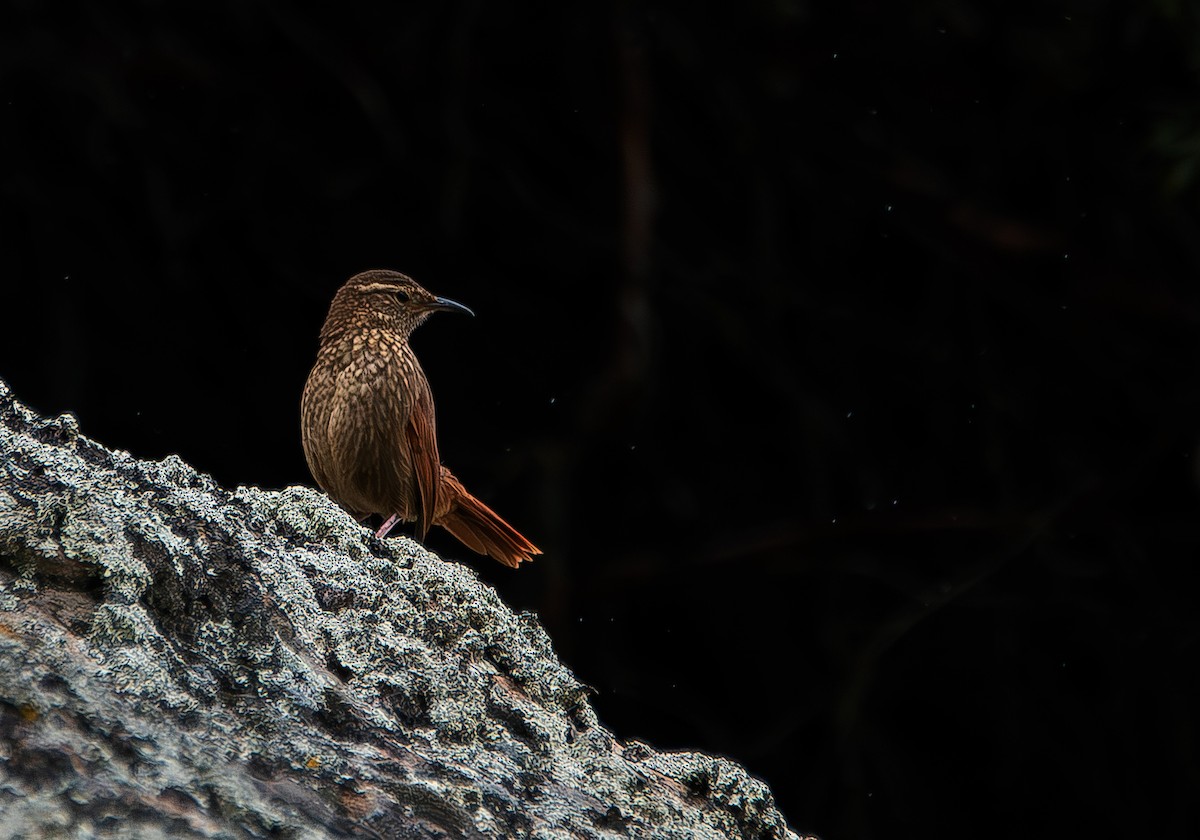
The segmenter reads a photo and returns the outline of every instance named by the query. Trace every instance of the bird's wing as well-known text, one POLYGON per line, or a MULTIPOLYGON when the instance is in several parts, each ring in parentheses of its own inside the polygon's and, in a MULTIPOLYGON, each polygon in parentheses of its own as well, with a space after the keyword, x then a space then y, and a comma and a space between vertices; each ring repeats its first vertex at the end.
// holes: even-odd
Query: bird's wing
POLYGON ((417 488, 417 537, 423 540, 431 525, 437 509, 440 480, 440 465, 437 447, 433 403, 428 386, 416 389, 415 400, 405 428, 405 444, 408 448, 417 488))

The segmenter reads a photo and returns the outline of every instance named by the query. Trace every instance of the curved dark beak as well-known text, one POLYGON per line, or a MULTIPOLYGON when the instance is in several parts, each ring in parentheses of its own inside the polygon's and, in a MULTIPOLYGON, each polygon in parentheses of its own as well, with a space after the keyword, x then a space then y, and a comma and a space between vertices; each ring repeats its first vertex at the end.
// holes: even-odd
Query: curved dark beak
POLYGON ((474 317, 474 312, 469 308, 463 304, 443 297, 436 297, 434 303, 428 307, 433 310, 456 311, 465 313, 474 317))

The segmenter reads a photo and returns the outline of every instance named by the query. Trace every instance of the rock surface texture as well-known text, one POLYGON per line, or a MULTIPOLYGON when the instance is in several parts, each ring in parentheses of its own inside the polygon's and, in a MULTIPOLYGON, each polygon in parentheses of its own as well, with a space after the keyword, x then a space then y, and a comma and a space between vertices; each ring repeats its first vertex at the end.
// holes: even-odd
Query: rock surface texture
POLYGON ((636 742, 622 743, 598 723, 584 687, 556 657, 546 633, 532 614, 515 614, 467 567, 439 559, 408 539, 378 540, 322 495, 307 488, 225 490, 174 456, 153 463, 107 449, 81 435, 71 414, 45 421, 20 404, 0 381, 0 837, 725 838, 794 838, 764 785, 727 760, 694 753, 663 753, 636 742))

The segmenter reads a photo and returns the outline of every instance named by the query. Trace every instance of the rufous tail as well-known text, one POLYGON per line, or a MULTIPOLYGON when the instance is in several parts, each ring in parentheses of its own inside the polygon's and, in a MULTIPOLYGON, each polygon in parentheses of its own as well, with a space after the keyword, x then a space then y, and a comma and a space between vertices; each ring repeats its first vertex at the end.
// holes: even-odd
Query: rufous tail
POLYGON ((470 494, 446 468, 442 467, 439 491, 438 510, 434 523, 443 527, 465 545, 478 553, 489 556, 507 566, 517 568, 521 562, 530 561, 542 552, 486 505, 470 494))

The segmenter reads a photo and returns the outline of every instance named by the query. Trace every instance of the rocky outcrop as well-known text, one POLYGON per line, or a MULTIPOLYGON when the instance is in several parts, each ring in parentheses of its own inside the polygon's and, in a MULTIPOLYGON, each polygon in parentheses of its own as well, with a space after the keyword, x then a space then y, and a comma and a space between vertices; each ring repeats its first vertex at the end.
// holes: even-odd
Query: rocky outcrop
POLYGON ((272 492, 248 487, 227 491, 174 456, 151 463, 82 437, 71 414, 44 421, 22 406, 0 381, 0 836, 512 838, 793 838, 765 785, 728 760, 695 753, 664 753, 637 742, 620 742, 597 721, 585 688, 555 656, 549 638, 533 614, 514 614, 468 567, 442 560, 406 538, 378 540, 318 492, 300 486, 272 492))

